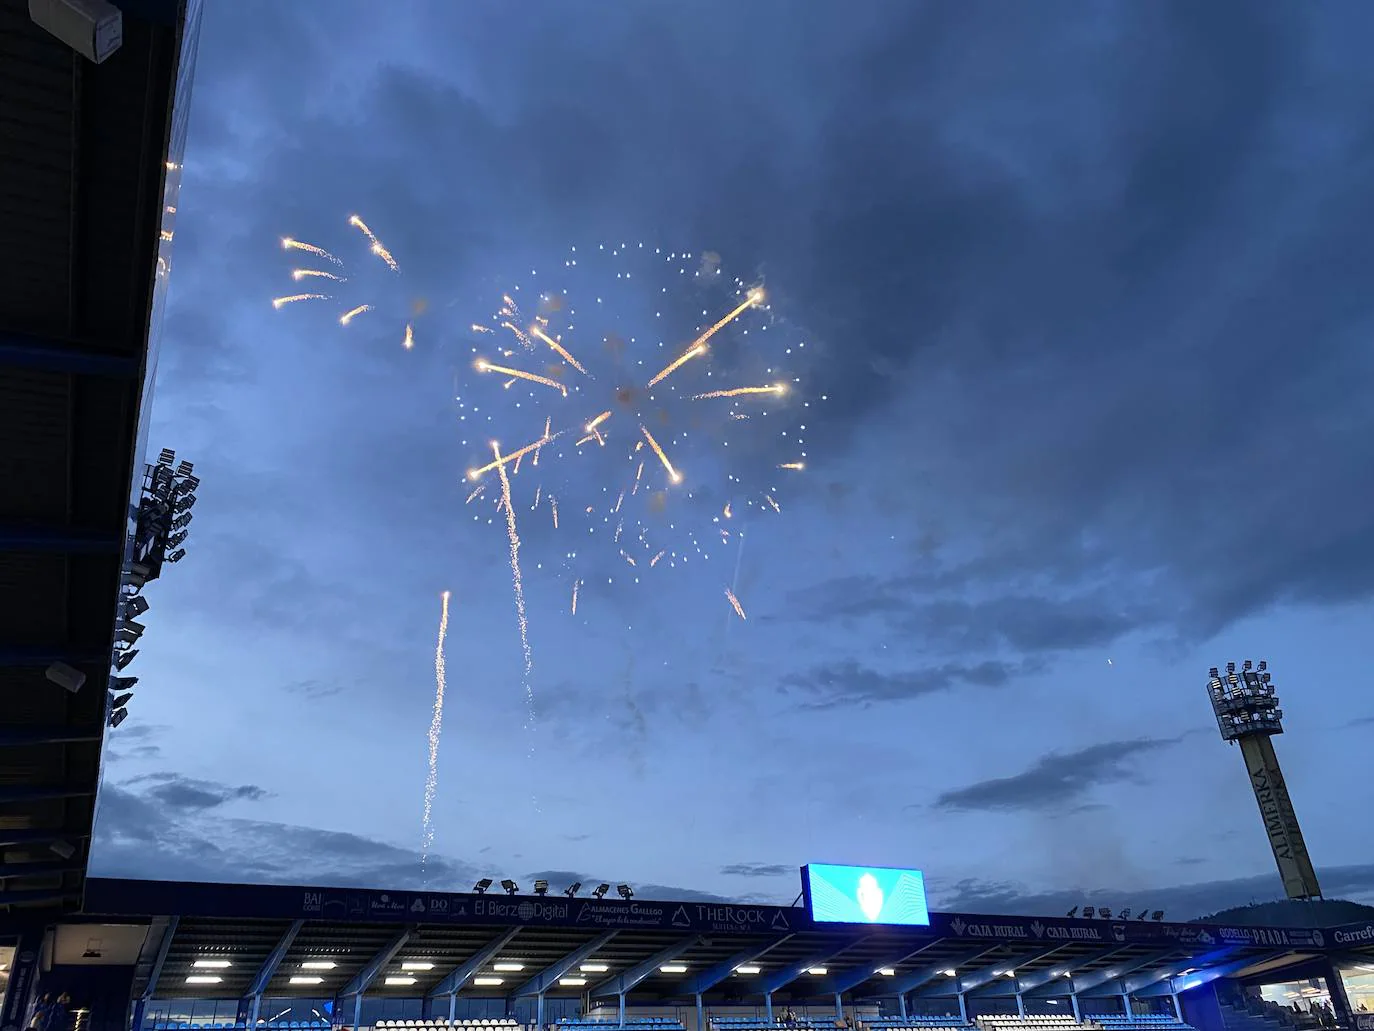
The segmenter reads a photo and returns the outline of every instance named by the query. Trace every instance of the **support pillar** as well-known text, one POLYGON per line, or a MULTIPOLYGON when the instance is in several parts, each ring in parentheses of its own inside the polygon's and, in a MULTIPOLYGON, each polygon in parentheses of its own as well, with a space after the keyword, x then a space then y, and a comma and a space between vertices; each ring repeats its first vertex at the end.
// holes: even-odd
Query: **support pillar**
POLYGON ((1176 1020, 1182 1023, 1182 1012, 1180 1000, 1177 992, 1172 992, 1170 996, 1173 1013, 1176 1020))
POLYGON ((545 993, 539 992, 536 997, 536 1023, 541 1031, 545 1025, 545 993))
POLYGON ((449 993, 448 1002, 449 1000, 448 1011, 448 1021, 450 1026, 454 1025, 456 1021, 456 1010, 457 992, 449 993))
MULTIPOLYGON (((361 1011, 363 996, 361 992, 354 994, 353 1019, 352 1026, 355 1030, 361 1026, 361 1011)), ((253 1021, 252 1027, 256 1028, 258 1013, 258 1000, 255 1000, 252 1013, 253 1021)))
POLYGON ((707 1031, 702 994, 699 992, 695 994, 695 1003, 697 1023, 697 1031, 707 1031))
POLYGON ((764 997, 765 1004, 766 1018, 769 1023, 772 1023, 774 1019, 772 1000, 772 993, 766 993, 764 997))
POLYGON ((1354 1016, 1340 971, 1334 962, 1328 961, 1323 976, 1328 992, 1333 1013, 1341 1024, 1348 1027, 1353 1027, 1355 1023, 1354 1016))
POLYGON ((898 996, 899 1012, 901 1017, 904 1021, 909 1018, 906 994, 901 992, 898 996))
POLYGON ((624 1029, 626 1018, 626 996, 623 991, 618 994, 618 1026, 624 1029))
POLYGON ((962 991, 957 994, 957 997, 961 1022, 967 1024, 968 1022, 968 1014, 965 994, 962 991))
POLYGON ((1121 997, 1124 1012, 1128 1020, 1132 1021, 1136 1020, 1130 995, 1123 993, 1121 997))
POLYGON ((1020 992, 1017 992, 1015 996, 1016 1000, 1018 1016, 1022 1017, 1026 1016, 1024 1001, 1023 997, 1020 992))
POLYGON ((838 1023, 843 1023, 844 1019, 843 997, 841 992, 836 992, 834 996, 836 1019, 838 1023))

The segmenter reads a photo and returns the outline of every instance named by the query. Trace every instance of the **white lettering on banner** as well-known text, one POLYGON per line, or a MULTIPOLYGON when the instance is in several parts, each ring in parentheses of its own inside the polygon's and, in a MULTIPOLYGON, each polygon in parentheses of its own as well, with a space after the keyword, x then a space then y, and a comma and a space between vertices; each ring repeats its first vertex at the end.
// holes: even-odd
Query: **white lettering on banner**
POLYGON ((1291 944, 1287 934, 1284 930, 1280 929, 1256 927, 1252 928, 1245 928, 1223 927, 1218 931, 1223 940, 1239 941, 1261 945, 1271 945, 1286 946, 1291 944))
POLYGON ((1339 944, 1353 944, 1374 941, 1374 924, 1370 924, 1354 930, 1336 930, 1332 932, 1334 943, 1339 944))
POLYGON ((1025 925, 969 923, 960 918, 955 918, 950 925, 956 935, 962 937, 1003 938, 1018 938, 1025 939, 1031 937, 1025 925))
POLYGON ((321 912, 323 907, 323 892, 307 891, 303 893, 302 912, 321 912))
POLYGON ((660 927, 664 924, 665 910, 659 906, 644 905, 639 903, 608 903, 586 902, 578 910, 577 923, 589 923, 608 928, 637 928, 660 927))
POLYGON ((473 902, 473 916, 480 919, 516 921, 524 923, 562 921, 568 919, 570 908, 567 902, 541 902, 525 899, 505 899, 480 897, 473 902))
POLYGON ((1034 921, 1030 926, 1030 930, 1037 938, 1042 937, 1051 940, 1059 940, 1068 941, 1072 940, 1101 941, 1102 937, 1099 929, 1090 927, 1081 927, 1045 925, 1039 921, 1034 921))

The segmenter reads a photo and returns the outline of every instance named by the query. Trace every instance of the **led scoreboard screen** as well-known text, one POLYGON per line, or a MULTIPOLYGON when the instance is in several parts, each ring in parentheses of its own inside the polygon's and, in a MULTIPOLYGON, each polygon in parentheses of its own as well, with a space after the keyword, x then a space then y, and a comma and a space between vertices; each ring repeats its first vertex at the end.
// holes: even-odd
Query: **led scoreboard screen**
POLYGON ((802 868, 803 892, 806 906, 814 921, 821 923, 878 924, 909 926, 928 926, 930 922, 923 873, 917 870, 820 864, 810 864, 802 868))

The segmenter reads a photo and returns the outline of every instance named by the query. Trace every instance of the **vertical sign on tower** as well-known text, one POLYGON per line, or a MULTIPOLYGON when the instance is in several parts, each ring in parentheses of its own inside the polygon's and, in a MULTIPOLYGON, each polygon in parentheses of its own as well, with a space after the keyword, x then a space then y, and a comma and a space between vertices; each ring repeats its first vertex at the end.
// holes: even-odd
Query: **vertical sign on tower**
POLYGON ((1260 661, 1256 670, 1248 659, 1238 673, 1235 662, 1227 663, 1224 675, 1214 666, 1209 672, 1208 692, 1222 739, 1240 745, 1251 784, 1287 897, 1295 899, 1320 898, 1321 891, 1272 742, 1273 735, 1283 733, 1281 708, 1265 661, 1260 661))

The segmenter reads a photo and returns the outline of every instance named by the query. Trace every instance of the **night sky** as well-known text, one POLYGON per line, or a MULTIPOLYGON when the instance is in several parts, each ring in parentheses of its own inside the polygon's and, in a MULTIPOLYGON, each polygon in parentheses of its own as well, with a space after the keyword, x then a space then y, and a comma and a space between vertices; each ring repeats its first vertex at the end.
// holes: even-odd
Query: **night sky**
MULTIPOLYGON (((1282 891, 1238 752, 1219 741, 1204 690, 1208 666, 1267 657, 1288 716, 1277 746, 1327 895, 1374 897, 1368 758, 1374 723, 1374 405, 1373 69, 1369 7, 1165 2, 1052 8, 1011 4, 471 1, 408 4, 209 2, 203 26, 149 448, 173 447, 203 478, 186 558, 152 586, 131 717, 110 735, 93 874, 465 890, 477 876, 632 882, 640 892, 791 901, 806 860, 921 867, 937 909, 1057 912, 1081 902, 1199 914, 1282 891), (749 419, 616 409, 604 456, 580 455, 568 437, 512 477, 533 671, 525 684, 505 519, 489 494, 468 505, 467 470, 538 437, 557 390, 478 373, 473 352, 512 338, 473 332, 515 287, 527 302, 601 244, 638 261, 641 244, 735 289, 766 286, 768 310, 752 308, 674 383, 720 387, 788 379, 786 396, 750 400, 749 419), (629 567, 605 519, 559 529, 533 500, 537 473, 588 504, 624 471, 637 415, 672 438, 684 483, 650 461, 636 518, 677 541, 676 569, 629 567), (333 301, 273 307, 296 267, 340 269, 281 250, 287 235, 331 250, 375 309, 341 328, 333 301), (429 862, 419 864, 440 595, 451 591, 446 700, 429 862), (362 215, 402 268, 391 274, 346 220, 362 215), (568 611, 571 580, 586 580, 576 616, 568 611), (720 536, 725 501, 741 514, 720 536)), ((729 308, 674 284, 661 323, 650 321, 657 278, 609 275, 626 350, 568 332, 587 362, 652 366, 729 308)), ((542 375, 558 358, 514 347, 513 360, 542 375)), ((599 287, 585 259, 577 267, 585 312, 599 287)))

